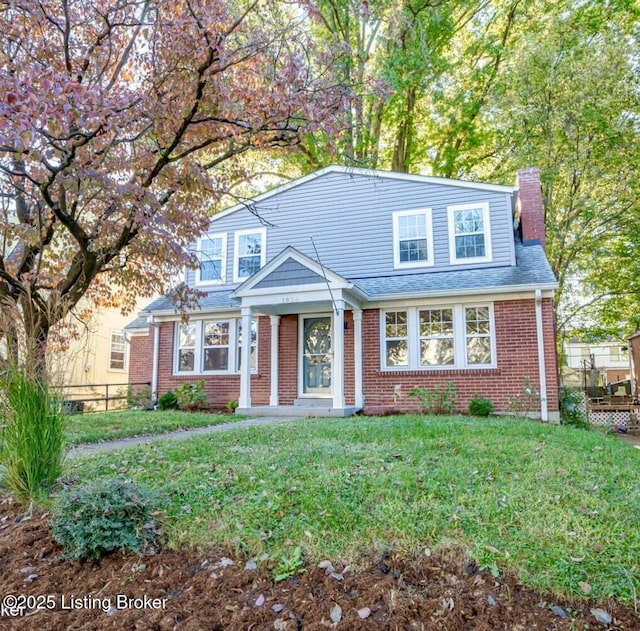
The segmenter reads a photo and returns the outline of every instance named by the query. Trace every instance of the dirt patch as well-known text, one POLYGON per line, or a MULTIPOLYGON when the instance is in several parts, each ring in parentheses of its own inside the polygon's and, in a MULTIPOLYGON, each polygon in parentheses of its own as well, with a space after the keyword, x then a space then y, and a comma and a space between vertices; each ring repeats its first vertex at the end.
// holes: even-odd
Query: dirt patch
POLYGON ((342 567, 308 568, 305 573, 275 584, 267 567, 246 568, 246 560, 231 559, 218 552, 202 554, 164 550, 149 556, 118 554, 105 558, 99 565, 56 560, 62 549, 50 538, 47 515, 37 514, 25 519, 19 506, 5 499, 0 501, 0 599, 10 595, 23 595, 18 603, 28 606, 23 612, 3 610, 0 616, 0 629, 92 630, 123 629, 150 630, 281 630, 362 629, 468 631, 551 629, 640 629, 640 619, 633 610, 616 603, 572 603, 542 596, 523 587, 512 576, 496 579, 489 574, 477 572, 474 562, 459 552, 449 550, 438 555, 406 558, 398 551, 370 561, 365 569, 356 573, 342 567))

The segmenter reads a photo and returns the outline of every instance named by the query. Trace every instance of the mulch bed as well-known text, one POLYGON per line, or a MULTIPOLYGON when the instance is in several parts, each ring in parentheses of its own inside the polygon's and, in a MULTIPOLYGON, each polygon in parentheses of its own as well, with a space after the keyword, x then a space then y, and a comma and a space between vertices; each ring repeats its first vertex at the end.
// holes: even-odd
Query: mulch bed
POLYGON ((30 606, 21 615, 6 608, 0 614, 0 629, 88 630, 99 631, 110 629, 163 630, 322 630, 332 628, 348 630, 399 630, 478 631, 551 629, 640 629, 640 619, 634 609, 612 602, 601 603, 569 602, 543 596, 520 585, 515 578, 479 573, 472 560, 454 548, 436 554, 407 557, 400 552, 391 552, 362 565, 366 568, 357 572, 341 567, 308 567, 306 572, 275 584, 265 564, 256 569, 245 568, 246 560, 226 558, 223 553, 162 550, 152 555, 114 554, 96 564, 64 561, 57 558, 63 552, 50 536, 47 514, 36 514, 25 518, 19 504, 0 498, 0 597, 23 594, 20 603, 30 606))

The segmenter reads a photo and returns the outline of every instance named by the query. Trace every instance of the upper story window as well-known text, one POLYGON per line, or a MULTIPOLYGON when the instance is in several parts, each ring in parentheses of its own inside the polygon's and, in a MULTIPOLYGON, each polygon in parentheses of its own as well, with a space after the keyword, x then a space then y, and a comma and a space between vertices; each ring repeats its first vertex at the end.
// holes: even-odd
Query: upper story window
POLYGON ((433 237, 431 209, 393 212, 394 265, 395 268, 430 266, 434 264, 433 251, 433 237))
POLYGON ((225 282, 226 276, 227 238, 226 233, 207 235, 198 240, 198 256, 200 260, 200 267, 196 272, 196 284, 200 285, 209 284, 221 284, 225 282))
POLYGON ((238 231, 235 234, 235 241, 234 278, 234 282, 241 282, 255 273, 265 264, 266 256, 266 228, 253 229, 238 231))
POLYGON ((109 371, 124 371, 126 368, 126 341, 124 335, 121 331, 112 331, 110 337, 109 371))
POLYGON ((491 261, 491 245, 489 203, 475 203, 448 207, 450 263, 471 263, 491 261))

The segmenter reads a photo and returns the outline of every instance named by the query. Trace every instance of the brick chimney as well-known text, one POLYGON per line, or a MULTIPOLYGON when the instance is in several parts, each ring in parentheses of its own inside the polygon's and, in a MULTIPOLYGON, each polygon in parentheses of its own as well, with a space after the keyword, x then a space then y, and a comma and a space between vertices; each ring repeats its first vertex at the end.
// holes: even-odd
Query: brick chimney
POLYGON ((540 244, 546 250, 545 216, 540 178, 540 169, 535 166, 518 170, 517 174, 518 198, 516 215, 519 219, 522 241, 524 245, 540 244))

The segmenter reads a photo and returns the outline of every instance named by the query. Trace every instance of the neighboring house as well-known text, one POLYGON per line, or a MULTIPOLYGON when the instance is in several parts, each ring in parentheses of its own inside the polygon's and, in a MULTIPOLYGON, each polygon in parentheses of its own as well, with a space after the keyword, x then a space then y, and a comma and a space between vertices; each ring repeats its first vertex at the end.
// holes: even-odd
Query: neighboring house
POLYGON ((628 344, 624 343, 619 340, 612 340, 594 343, 588 343, 574 338, 564 345, 567 367, 572 373, 563 371, 563 382, 567 385, 573 385, 565 382, 565 374, 570 377, 571 373, 579 381, 578 386, 593 385, 603 386, 631 379, 631 367, 628 349, 628 344))
MULTIPOLYGON (((53 383, 63 387, 65 398, 86 401, 85 409, 106 409, 105 396, 113 397, 126 392, 129 375, 129 343, 124 327, 131 322, 131 315, 125 316, 117 308, 91 307, 84 305, 92 312, 85 324, 76 324, 78 338, 70 340, 68 347, 62 352, 52 352, 49 358, 49 362, 53 383)), ((127 401, 111 401, 108 408, 123 406, 127 401)), ((84 308, 82 302, 78 308, 84 308)))
POLYGON ((636 398, 640 398, 640 331, 635 332, 629 339, 631 374, 633 394, 636 398))
POLYGON ((355 168, 329 167, 268 192, 216 215, 195 246, 201 260, 200 270, 186 272, 186 282, 207 294, 185 324, 167 296, 150 304, 131 328, 130 379, 136 381, 152 380, 156 395, 204 378, 210 406, 221 408, 230 400, 239 400, 238 412, 247 414, 348 415, 362 409, 369 413, 415 410, 419 406, 408 394, 416 386, 432 388, 452 380, 456 386, 458 410, 465 410, 474 394, 491 398, 497 411, 506 411, 528 382, 541 392, 538 415, 545 419, 558 419, 558 376, 552 295, 558 285, 545 256, 544 215, 538 168, 519 171, 519 188, 355 168))

